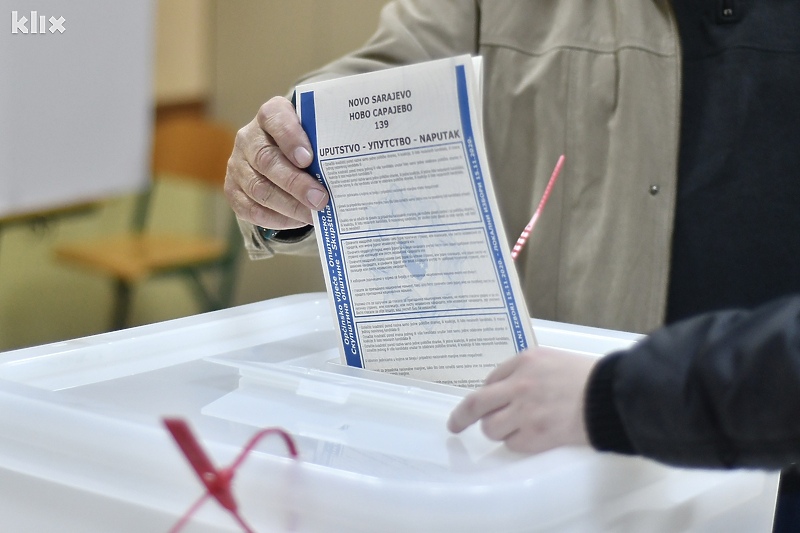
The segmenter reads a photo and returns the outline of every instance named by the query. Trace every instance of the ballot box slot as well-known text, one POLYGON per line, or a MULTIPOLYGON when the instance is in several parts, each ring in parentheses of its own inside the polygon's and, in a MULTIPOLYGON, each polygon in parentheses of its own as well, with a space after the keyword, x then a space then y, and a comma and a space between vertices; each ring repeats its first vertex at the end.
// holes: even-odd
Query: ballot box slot
MULTIPOLYGON (((406 385, 376 380, 380 373, 361 370, 363 374, 376 377, 358 377, 332 373, 325 370, 281 364, 237 362, 224 361, 224 364, 231 364, 239 368, 240 376, 240 387, 271 389, 290 391, 297 395, 337 404, 348 404, 352 406, 362 406, 387 412, 406 413, 421 417, 445 420, 454 407, 468 391, 452 387, 450 395, 421 388, 427 383, 409 379, 406 385)), ((221 362, 216 357, 207 360, 221 362)))

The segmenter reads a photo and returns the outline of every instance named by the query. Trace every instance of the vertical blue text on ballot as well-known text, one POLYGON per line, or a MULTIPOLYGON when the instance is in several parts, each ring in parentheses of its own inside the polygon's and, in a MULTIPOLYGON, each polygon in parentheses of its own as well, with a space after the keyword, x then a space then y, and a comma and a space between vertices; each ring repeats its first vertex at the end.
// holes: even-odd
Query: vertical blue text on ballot
POLYGON ((475 144, 470 114, 470 106, 465 69, 464 65, 457 65, 455 69, 460 116, 469 159, 469 164, 478 193, 481 209, 485 217, 485 224, 488 232, 495 264, 503 287, 502 292, 511 317, 517 351, 527 349, 528 344, 514 296, 510 286, 510 280, 502 254, 494 220, 489 207, 478 155, 475 144))
MULTIPOLYGON (((353 318, 346 278, 344 274, 344 262, 341 253, 341 245, 331 198, 327 206, 322 210, 317 212, 318 221, 322 236, 325 253, 325 263, 329 276, 331 287, 331 291, 334 297, 339 328, 345 352, 345 357, 348 365, 363 368, 363 364, 353 322, 353 318)), ((310 91, 300 94, 302 116, 301 123, 311 143, 314 156, 312 163, 309 167, 310 172, 327 188, 327 184, 324 178, 318 156, 318 146, 314 92, 310 91)))

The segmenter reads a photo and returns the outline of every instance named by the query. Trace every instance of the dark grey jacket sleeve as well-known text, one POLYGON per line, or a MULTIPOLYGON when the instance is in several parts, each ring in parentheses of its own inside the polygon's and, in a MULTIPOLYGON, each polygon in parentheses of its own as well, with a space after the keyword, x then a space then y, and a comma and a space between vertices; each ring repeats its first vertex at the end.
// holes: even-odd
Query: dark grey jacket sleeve
POLYGON ((590 441, 597 450, 641 455, 672 465, 727 468, 742 467, 778 469, 800 461, 800 295, 770 303, 753 311, 731 311, 706 314, 671 325, 655 332, 629 350, 608 355, 596 366, 586 388, 585 415, 590 441))

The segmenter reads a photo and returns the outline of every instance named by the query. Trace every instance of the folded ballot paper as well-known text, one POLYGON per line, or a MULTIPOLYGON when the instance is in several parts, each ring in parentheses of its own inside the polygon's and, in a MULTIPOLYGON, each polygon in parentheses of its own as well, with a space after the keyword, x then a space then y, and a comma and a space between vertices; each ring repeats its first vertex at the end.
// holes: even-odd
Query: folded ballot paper
POLYGON ((329 190, 331 201, 316 217, 315 228, 330 302, 339 326, 341 355, 348 365, 464 387, 477 387, 497 364, 536 342, 501 223, 487 164, 481 122, 480 59, 462 56, 297 86, 297 111, 316 155, 309 171, 329 190))

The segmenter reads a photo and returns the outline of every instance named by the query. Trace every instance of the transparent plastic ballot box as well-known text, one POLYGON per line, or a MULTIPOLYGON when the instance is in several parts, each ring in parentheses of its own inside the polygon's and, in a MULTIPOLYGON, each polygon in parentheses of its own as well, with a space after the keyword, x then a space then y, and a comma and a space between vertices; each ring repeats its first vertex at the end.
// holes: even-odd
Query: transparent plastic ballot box
MULTIPOLYGON (((340 365, 334 326, 326 295, 307 293, 146 326, 0 354, 0 530, 12 532, 167 532, 205 490, 161 422, 165 415, 185 418, 216 465, 229 465, 259 428, 282 426, 298 444, 299 460, 291 460, 281 439, 267 438, 249 454, 234 478, 233 490, 242 516, 259 532, 587 532, 770 531, 779 476, 758 471, 715 471, 672 469, 644 459, 597 453, 585 448, 562 448, 534 456, 518 455, 485 438, 475 426, 457 437, 447 432, 444 421, 468 391, 340 365)), ((534 320, 540 344, 600 355, 636 342, 636 335, 534 320)), ((211 499, 198 510, 184 532, 240 531, 230 515, 211 499)))

